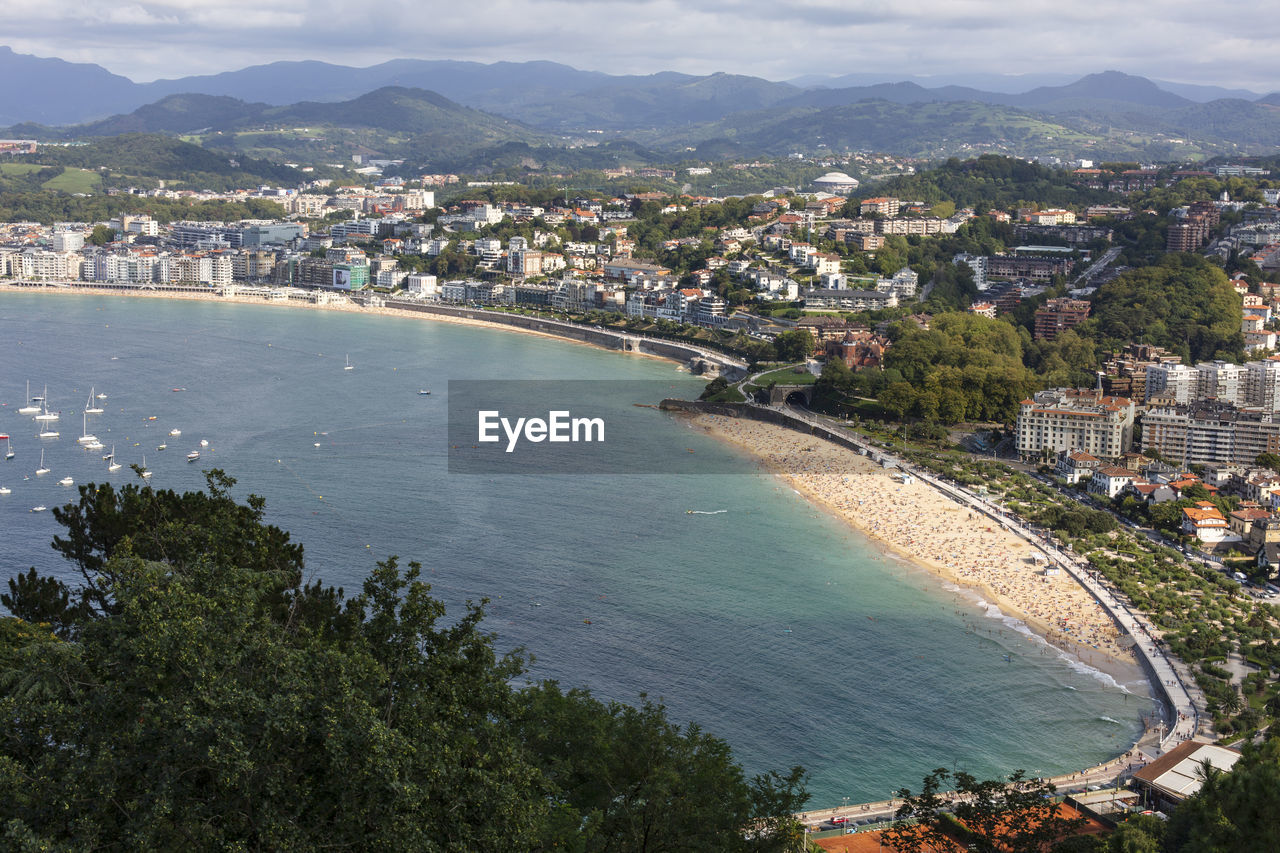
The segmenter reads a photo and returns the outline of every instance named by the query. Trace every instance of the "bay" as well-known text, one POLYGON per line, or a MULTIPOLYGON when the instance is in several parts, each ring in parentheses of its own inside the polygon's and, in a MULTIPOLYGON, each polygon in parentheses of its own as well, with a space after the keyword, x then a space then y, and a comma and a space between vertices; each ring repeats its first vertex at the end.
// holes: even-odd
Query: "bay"
MULTIPOLYGON (((656 380, 673 395, 698 393, 702 383, 668 363, 533 336, 407 318, 227 303, 5 292, 0 295, 0 431, 10 433, 17 458, 0 466, 3 563, 11 573, 31 566, 68 577, 68 570, 48 545, 58 529, 50 514, 28 511, 74 499, 56 480, 128 482, 129 468, 108 476, 105 461, 75 445, 89 388, 108 395, 88 426, 127 465, 145 460, 155 488, 199 489, 205 468, 219 467, 237 479, 236 493, 264 495, 269 519, 304 544, 311 576, 353 592, 380 559, 418 560, 435 593, 457 615, 466 602, 488 598, 486 625, 500 649, 523 648, 533 656, 528 677, 587 687, 599 698, 635 703, 642 694, 665 703, 674 721, 696 723, 728 741, 749 773, 801 764, 809 769, 813 808, 876 799, 940 766, 958 766, 985 778, 1020 768, 1037 775, 1069 772, 1124 752, 1139 732, 1139 715, 1152 709, 1143 683, 1121 686, 1062 655, 916 567, 892 557, 766 475, 457 475, 448 472, 447 391, 449 379, 656 380), (30 418, 17 414, 28 380, 62 410, 59 439, 41 441, 30 418), (33 474, 43 446, 50 475, 33 474)), ((723 454, 735 452, 678 419, 627 400, 607 401, 616 416, 641 419, 677 453, 723 454)))

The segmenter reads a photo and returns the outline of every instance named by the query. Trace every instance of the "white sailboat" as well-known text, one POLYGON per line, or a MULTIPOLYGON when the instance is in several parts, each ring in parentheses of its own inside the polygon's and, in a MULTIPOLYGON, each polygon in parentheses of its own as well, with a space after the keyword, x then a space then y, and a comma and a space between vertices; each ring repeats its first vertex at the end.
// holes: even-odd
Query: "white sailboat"
POLYGON ((60 437, 60 433, 58 430, 54 429, 52 425, 48 424, 42 426, 38 436, 43 439, 48 439, 60 437))
POLYGON ((40 462, 38 467, 34 473, 39 476, 49 473, 50 469, 45 467, 44 456, 44 450, 42 447, 41 452, 40 462))
POLYGON ((145 479, 149 479, 152 475, 152 473, 146 466, 145 454, 143 455, 140 476, 145 479))
POLYGON ((10 438, 8 434, 2 434, 0 437, 4 439, 6 443, 6 450, 5 457, 6 461, 12 460, 14 458, 15 454, 11 446, 10 438))
POLYGON ((344 370, 348 371, 353 370, 354 366, 350 363, 349 358, 349 354, 347 354, 345 363, 344 370))
POLYGON ((115 447, 113 444, 111 453, 107 458, 109 463, 107 467, 108 472, 114 472, 120 470, 122 466, 115 458, 115 447))
POLYGON ((56 412, 50 412, 48 408, 47 395, 47 389, 46 387, 44 396, 41 397, 42 405, 41 412, 35 416, 35 420, 49 422, 59 420, 60 413, 56 412))
POLYGON ((100 405, 95 402, 94 389, 91 387, 89 398, 84 411, 87 413, 98 414, 103 413, 104 409, 100 405))
POLYGON ((28 415, 38 414, 40 411, 40 407, 32 404, 35 403, 30 396, 29 381, 27 379, 26 388, 26 393, 25 398, 27 401, 26 405, 18 409, 19 414, 28 415))
POLYGON ((87 410, 82 416, 82 424, 83 434, 77 439, 77 443, 87 446, 91 446, 95 444, 100 444, 96 436, 87 432, 87 410))
POLYGON ((70 476, 66 476, 58 481, 60 486, 68 487, 74 485, 74 479, 70 476))

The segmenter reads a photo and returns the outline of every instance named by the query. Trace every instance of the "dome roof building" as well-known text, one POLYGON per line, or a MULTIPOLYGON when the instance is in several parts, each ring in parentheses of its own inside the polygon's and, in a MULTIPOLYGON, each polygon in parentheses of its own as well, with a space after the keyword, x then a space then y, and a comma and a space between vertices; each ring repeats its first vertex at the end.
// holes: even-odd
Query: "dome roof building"
POLYGON ((860 185, 858 180, 842 172, 830 172, 815 179, 812 183, 817 189, 835 194, 844 194, 854 190, 860 185))

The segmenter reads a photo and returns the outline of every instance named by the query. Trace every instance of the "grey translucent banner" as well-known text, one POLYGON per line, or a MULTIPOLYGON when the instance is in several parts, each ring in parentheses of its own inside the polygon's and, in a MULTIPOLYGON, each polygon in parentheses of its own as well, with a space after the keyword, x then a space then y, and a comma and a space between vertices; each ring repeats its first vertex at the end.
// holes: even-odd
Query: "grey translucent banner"
POLYGON ((454 474, 704 474, 759 473, 759 464, 694 424, 687 416, 660 411, 657 405, 665 398, 695 399, 706 383, 699 380, 449 380, 448 385, 448 471, 454 474))

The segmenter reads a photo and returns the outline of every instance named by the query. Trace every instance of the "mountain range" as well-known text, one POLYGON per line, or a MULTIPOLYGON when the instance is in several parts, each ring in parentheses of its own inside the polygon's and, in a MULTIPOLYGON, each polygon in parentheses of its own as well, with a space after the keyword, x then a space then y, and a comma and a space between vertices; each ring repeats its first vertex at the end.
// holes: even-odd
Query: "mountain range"
POLYGON ((827 148, 871 149, 906 155, 937 156, 988 147, 1026 155, 1174 158, 1233 153, 1272 153, 1280 136, 1280 92, 1268 94, 1156 81, 1112 71, 1082 77, 970 78, 999 88, 983 88, 922 78, 874 82, 869 75, 803 78, 785 83, 726 73, 699 76, 670 72, 647 75, 611 75, 550 62, 492 63, 401 59, 361 69, 315 61, 272 63, 219 74, 135 83, 98 66, 28 56, 0 46, 0 75, 24 84, 0 89, 0 122, 10 136, 65 139, 143 132, 198 136, 201 144, 279 160, 330 158, 355 151, 431 163, 458 163, 469 152, 628 139, 657 150, 708 149, 730 143, 734 152, 772 154, 827 148))

